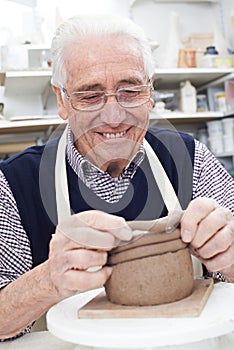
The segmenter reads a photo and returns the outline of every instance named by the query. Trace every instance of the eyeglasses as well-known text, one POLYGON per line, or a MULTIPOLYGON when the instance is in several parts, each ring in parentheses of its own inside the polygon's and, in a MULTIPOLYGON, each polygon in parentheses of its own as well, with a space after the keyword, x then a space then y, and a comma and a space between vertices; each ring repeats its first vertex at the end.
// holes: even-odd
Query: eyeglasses
POLYGON ((103 91, 90 91, 74 92, 68 95, 67 90, 63 87, 60 89, 65 93, 66 97, 70 102, 73 109, 79 111, 96 111, 102 109, 106 103, 109 96, 115 96, 116 99, 119 105, 125 108, 131 108, 138 107, 146 103, 150 100, 151 92, 153 88, 151 80, 148 85, 131 86, 118 89, 115 93, 106 93, 103 91))

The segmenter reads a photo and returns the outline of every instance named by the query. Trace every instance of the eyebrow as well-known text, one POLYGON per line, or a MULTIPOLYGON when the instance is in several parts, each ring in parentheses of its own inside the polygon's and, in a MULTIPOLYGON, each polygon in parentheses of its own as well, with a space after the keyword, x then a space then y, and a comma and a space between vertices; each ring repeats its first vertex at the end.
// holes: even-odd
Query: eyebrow
POLYGON ((138 78, 127 78, 129 79, 124 79, 118 82, 119 85, 124 83, 131 84, 142 84, 143 82, 138 78))
MULTIPOLYGON (((77 91, 88 91, 103 90, 105 89, 105 85, 104 87, 101 83, 97 83, 93 84, 85 84, 79 87, 80 88, 75 90, 77 91)), ((143 83, 140 79, 136 78, 126 78, 128 79, 123 79, 117 82, 117 87, 123 84, 133 84, 131 85, 138 84, 143 84, 143 83)))
POLYGON ((99 89, 103 87, 102 84, 97 83, 95 84, 85 84, 79 87, 80 88, 75 90, 77 91, 90 91, 99 89))

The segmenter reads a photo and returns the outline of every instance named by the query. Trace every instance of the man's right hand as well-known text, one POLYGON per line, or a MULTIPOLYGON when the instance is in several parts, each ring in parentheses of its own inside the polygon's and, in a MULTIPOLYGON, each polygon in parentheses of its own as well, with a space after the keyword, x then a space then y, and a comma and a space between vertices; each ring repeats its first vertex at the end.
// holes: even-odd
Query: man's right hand
POLYGON ((78 291, 83 291, 96 288, 103 286, 110 275, 112 271, 111 267, 105 266, 107 259, 107 252, 117 245, 120 240, 129 241, 132 237, 132 232, 123 218, 95 210, 78 213, 74 215, 62 222, 57 226, 56 231, 51 240, 48 264, 50 272, 51 281, 58 294, 58 298, 61 299, 72 295, 78 291), (89 268, 100 267, 94 271, 88 271, 89 268))

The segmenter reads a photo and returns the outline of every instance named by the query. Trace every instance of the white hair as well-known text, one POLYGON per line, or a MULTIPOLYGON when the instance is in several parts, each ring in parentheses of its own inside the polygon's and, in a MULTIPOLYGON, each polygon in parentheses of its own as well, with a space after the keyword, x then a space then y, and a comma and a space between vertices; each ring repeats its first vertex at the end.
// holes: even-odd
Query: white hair
POLYGON ((71 18, 61 23, 61 24, 57 29, 54 37, 52 41, 51 50, 52 67, 53 71, 52 76, 52 84, 59 86, 66 83, 66 73, 63 56, 66 47, 69 43, 74 42, 79 43, 79 40, 84 40, 87 36, 94 35, 109 35, 122 34, 135 39, 138 43, 142 54, 145 72, 150 77, 152 76, 154 69, 154 65, 151 48, 150 44, 142 28, 129 19, 123 17, 111 15, 100 15, 96 16, 80 15, 71 18))

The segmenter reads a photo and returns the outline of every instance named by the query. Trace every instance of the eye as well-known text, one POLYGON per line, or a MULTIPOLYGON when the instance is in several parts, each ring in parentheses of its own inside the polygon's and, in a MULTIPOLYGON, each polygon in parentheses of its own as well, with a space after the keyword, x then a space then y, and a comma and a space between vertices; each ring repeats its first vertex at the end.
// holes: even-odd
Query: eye
POLYGON ((84 92, 80 93, 74 93, 74 98, 76 102, 82 103, 86 103, 90 104, 100 102, 100 101, 103 97, 103 93, 101 92, 84 92))
POLYGON ((142 92, 142 88, 140 87, 128 87, 130 88, 126 88, 120 89, 118 93, 119 93, 119 97, 122 99, 131 98, 133 98, 137 96, 142 92))

